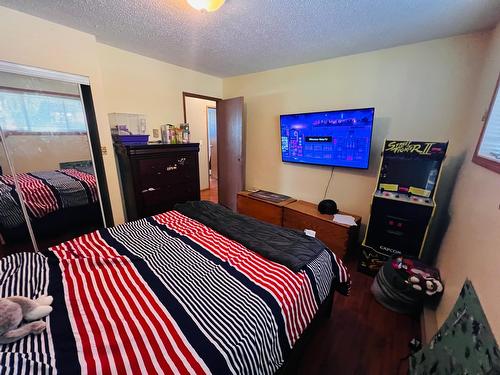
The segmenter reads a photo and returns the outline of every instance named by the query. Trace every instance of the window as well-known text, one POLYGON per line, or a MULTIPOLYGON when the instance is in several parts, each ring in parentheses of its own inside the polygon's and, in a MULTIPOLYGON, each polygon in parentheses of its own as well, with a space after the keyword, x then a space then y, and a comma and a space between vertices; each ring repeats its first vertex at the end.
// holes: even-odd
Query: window
POLYGON ((27 133, 34 132, 66 132, 70 133, 77 132, 86 132, 86 126, 83 108, 79 97, 70 95, 44 93, 5 89, 0 91, 0 120, 4 130, 7 131, 27 133))
POLYGON ((473 161, 478 164, 494 171, 500 174, 500 97, 499 92, 500 74, 496 86, 490 105, 483 129, 474 154, 473 161))

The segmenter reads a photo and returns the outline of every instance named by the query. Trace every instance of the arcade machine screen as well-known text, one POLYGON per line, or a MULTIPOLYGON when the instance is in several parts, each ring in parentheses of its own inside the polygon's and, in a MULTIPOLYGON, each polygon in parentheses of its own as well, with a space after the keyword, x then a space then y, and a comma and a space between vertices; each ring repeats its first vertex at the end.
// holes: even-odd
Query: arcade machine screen
POLYGON ((387 190, 397 191, 401 193, 409 193, 428 198, 432 197, 441 161, 430 159, 416 159, 394 158, 385 158, 382 167, 379 182, 379 189, 384 188, 387 190), (394 186, 394 189, 387 189, 388 186, 394 186))
POLYGON ((286 115, 281 115, 281 139, 282 161, 289 162, 366 169, 369 165, 370 150, 374 115, 374 108, 286 115))

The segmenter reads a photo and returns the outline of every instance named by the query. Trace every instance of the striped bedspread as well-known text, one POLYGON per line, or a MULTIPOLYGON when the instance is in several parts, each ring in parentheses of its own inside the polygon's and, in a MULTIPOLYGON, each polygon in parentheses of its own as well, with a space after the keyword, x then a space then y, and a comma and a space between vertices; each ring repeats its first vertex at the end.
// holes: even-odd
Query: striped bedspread
MULTIPOLYGON (((23 196, 26 207, 31 218, 37 219, 61 209, 86 205, 97 201, 97 188, 95 176, 75 169, 63 169, 54 171, 25 173, 17 174, 18 180, 23 196)), ((6 228, 14 228, 24 222, 19 204, 19 198, 15 189, 14 176, 0 176, 0 224, 6 228)))
POLYGON ((91 233, 51 248, 46 255, 25 253, 13 255, 0 260, 0 297, 17 294, 35 298, 43 294, 54 295, 54 310, 47 318, 47 330, 39 336, 29 336, 15 343, 0 346, 0 373, 87 374, 161 373, 272 374, 282 365, 288 352, 300 336, 330 292, 330 287, 334 280, 346 281, 349 277, 340 260, 327 250, 300 272, 294 273, 284 266, 270 261, 221 235, 208 227, 175 211, 91 233))

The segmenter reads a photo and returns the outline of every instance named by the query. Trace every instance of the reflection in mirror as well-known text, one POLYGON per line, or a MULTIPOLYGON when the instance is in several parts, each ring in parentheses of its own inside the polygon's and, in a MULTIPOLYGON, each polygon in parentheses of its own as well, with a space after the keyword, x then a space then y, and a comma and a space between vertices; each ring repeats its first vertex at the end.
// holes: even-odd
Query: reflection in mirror
MULTIPOLYGON (((5 148, 13 170, 6 174, 16 176, 39 249, 48 247, 103 226, 102 216, 97 184, 93 166, 86 123, 86 118, 78 84, 0 72, 0 115, 2 119, 5 148)), ((0 155, 0 164, 4 164, 0 155)))
POLYGON ((26 222, 17 188, 15 179, 8 161, 3 139, 2 125, 0 121, 0 258, 15 252, 22 251, 33 251, 35 248, 26 222))

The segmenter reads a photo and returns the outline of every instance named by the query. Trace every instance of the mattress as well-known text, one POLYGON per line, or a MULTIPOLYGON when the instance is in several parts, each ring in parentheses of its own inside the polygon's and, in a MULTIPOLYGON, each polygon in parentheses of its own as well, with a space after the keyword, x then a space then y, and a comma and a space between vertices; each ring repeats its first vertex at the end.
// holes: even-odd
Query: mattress
POLYGON ((26 253, 14 254, 0 260, 0 296, 21 295, 33 298, 46 294, 54 295, 54 311, 46 318, 47 330, 38 336, 31 335, 15 343, 0 346, 0 373, 85 373, 94 374, 161 373, 271 374, 281 367, 291 349, 332 291, 334 281, 349 283, 347 269, 327 248, 299 272, 294 272, 283 265, 271 261, 203 224, 176 211, 170 211, 163 214, 93 232, 51 248, 42 254, 26 253))

